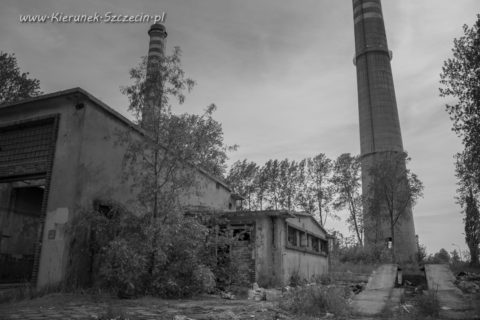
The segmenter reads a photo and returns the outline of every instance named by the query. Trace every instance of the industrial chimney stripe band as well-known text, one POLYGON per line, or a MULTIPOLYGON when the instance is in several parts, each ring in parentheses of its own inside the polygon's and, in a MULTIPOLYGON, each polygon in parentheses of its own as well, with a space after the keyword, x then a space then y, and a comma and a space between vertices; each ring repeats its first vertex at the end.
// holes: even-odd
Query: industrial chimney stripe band
POLYGON ((373 7, 369 7, 371 8, 366 8, 362 10, 361 10, 354 14, 354 18, 356 18, 362 15, 364 15, 368 13, 373 12, 377 13, 381 15, 382 13, 381 8, 373 7))
POLYGON ((354 10, 354 15, 357 15, 360 11, 361 13, 363 8, 366 12, 366 9, 372 8, 376 8, 380 10, 382 9, 380 4, 376 2, 366 2, 361 5, 355 7, 354 10))
POLYGON ((368 12, 355 18, 354 23, 355 24, 356 24, 364 19, 368 19, 372 18, 383 19, 383 18, 382 14, 374 12, 368 12))

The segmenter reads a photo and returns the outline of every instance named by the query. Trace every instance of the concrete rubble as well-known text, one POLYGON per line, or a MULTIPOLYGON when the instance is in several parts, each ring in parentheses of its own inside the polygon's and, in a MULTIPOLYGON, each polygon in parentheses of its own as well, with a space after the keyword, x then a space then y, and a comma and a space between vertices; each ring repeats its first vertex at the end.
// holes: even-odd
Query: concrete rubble
POLYGON ((267 289, 259 287, 257 283, 253 283, 252 287, 253 288, 248 291, 248 298, 249 300, 260 301, 275 301, 279 300, 282 296, 282 291, 278 289, 267 289))
POLYGON ((465 293, 480 293, 480 275, 474 273, 464 272, 459 272, 456 276, 456 280, 453 282, 465 293))

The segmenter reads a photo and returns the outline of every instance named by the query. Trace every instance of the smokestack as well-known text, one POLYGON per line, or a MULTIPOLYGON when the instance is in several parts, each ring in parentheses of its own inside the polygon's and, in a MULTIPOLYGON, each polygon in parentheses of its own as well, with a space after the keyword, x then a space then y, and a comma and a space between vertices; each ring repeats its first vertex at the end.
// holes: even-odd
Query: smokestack
MULTIPOLYGON (((391 66, 390 62, 392 55, 388 48, 381 4, 381 0, 353 0, 355 43, 355 55, 354 62, 357 72, 358 99, 361 153, 363 195, 367 194, 369 184, 372 180, 369 174, 370 168, 391 153, 404 153, 391 66)), ((417 251, 415 233, 411 207, 409 205, 405 213, 397 224, 394 249, 399 260, 409 260, 417 251)), ((364 207, 365 235, 365 247, 373 246, 383 242, 390 237, 388 219, 384 219, 384 208, 380 209, 380 216, 372 217, 369 209, 364 207)))
POLYGON ((145 97, 145 104, 142 113, 141 125, 145 129, 154 117, 153 116, 154 110, 156 106, 159 108, 161 103, 161 96, 162 82, 160 68, 160 64, 164 56, 166 38, 167 34, 165 26, 162 24, 157 23, 150 26, 148 33, 150 38, 147 62, 145 97))

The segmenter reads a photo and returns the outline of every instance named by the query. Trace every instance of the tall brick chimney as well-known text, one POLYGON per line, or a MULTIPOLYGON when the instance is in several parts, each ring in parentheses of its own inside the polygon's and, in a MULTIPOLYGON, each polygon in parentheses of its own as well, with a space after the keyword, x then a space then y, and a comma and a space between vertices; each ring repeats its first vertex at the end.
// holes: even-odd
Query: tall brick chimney
POLYGON ((162 24, 156 23, 151 26, 148 32, 150 38, 147 62, 145 97, 145 104, 142 113, 141 125, 146 130, 153 118, 154 120, 153 114, 156 108, 160 108, 162 98, 161 96, 162 82, 160 70, 160 64, 164 56, 165 46, 167 34, 165 26, 162 24))
MULTIPOLYGON (((357 72, 358 100, 359 114, 363 193, 365 194, 372 179, 369 173, 371 167, 392 154, 404 153, 391 66, 390 62, 392 55, 388 48, 381 4, 381 0, 353 0, 355 43, 355 55, 354 62, 357 72)), ((405 261, 414 257, 417 251, 414 224, 411 207, 409 205, 395 227, 395 251, 399 261, 405 261)), ((387 242, 390 236, 389 220, 385 217, 387 213, 380 209, 380 215, 373 217, 369 208, 364 208, 365 234, 365 246, 367 247, 387 242)))

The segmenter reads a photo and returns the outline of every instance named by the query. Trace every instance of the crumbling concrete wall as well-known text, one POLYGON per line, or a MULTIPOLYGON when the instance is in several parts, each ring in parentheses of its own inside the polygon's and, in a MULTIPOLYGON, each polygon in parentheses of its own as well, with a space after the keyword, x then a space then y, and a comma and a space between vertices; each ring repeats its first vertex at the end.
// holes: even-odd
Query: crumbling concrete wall
POLYGON ((263 287, 271 287, 287 285, 292 275, 296 273, 302 278, 309 280, 313 277, 328 273, 328 259, 326 253, 316 252, 309 250, 305 250, 289 248, 287 242, 287 225, 289 224, 297 228, 326 241, 326 232, 315 223, 310 217, 288 218, 277 216, 258 215, 255 219, 255 264, 256 282, 263 287))
POLYGON ((302 217, 288 218, 283 225, 283 237, 281 237, 282 245, 284 249, 283 256, 283 267, 282 280, 284 284, 288 284, 292 275, 297 275, 302 278, 310 281, 313 277, 328 273, 328 254, 322 252, 318 253, 308 249, 294 248, 289 247, 287 243, 287 226, 290 225, 297 229, 316 236, 325 241, 327 240, 325 231, 321 229, 315 221, 311 217, 301 216, 302 217))

